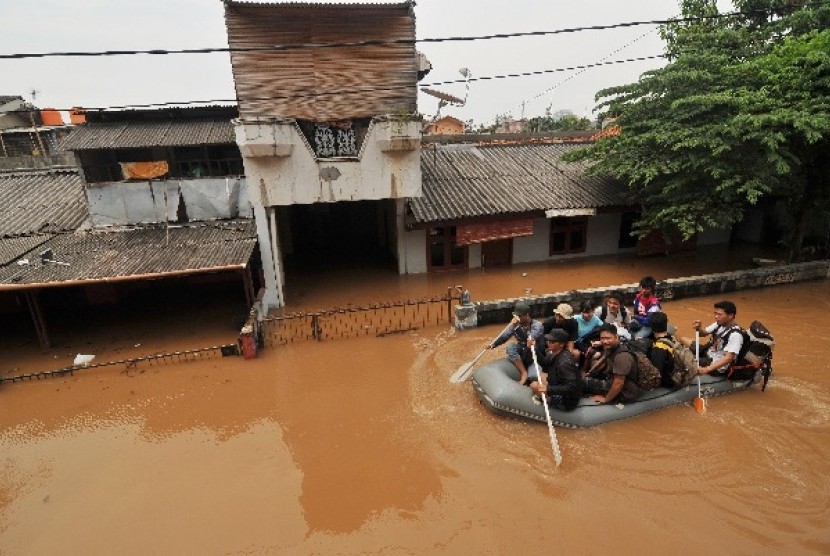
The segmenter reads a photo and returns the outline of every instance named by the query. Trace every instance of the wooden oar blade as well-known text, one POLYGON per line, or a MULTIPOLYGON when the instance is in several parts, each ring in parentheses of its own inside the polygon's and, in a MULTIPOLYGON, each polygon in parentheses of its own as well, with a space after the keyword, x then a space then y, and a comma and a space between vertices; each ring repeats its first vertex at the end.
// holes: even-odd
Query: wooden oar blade
POLYGON ((466 381, 469 377, 469 372, 473 367, 478 360, 483 356, 487 349, 484 349, 478 354, 476 358, 469 362, 463 365, 450 377, 450 381, 454 383, 458 383, 466 381))
POLYGON ((468 374, 471 370, 473 366, 473 362, 468 362, 459 367, 455 372, 451 375, 450 380, 451 383, 460 383, 466 381, 468 377, 468 374))

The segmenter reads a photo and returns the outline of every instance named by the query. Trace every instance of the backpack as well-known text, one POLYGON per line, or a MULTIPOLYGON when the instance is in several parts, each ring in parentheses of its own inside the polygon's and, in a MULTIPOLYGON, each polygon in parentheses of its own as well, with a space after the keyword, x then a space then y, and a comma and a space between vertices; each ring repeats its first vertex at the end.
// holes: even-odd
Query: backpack
POLYGON ((650 344, 646 346, 646 342, 640 343, 640 340, 633 340, 626 343, 625 347, 621 347, 621 351, 629 352, 633 357, 638 371, 638 377, 637 384, 643 390, 651 390, 660 386, 661 382, 661 375, 660 371, 650 360, 647 355, 650 344))
POLYGON ((673 338, 667 337, 663 337, 656 340, 654 344, 655 348, 667 350, 672 356, 674 364, 674 368, 671 379, 675 386, 682 387, 689 385, 696 376, 698 367, 695 357, 690 348, 685 346, 673 338))
POLYGON ((730 367, 727 373, 727 378, 731 380, 749 380, 748 387, 759 379, 763 379, 761 390, 764 391, 772 372, 772 351, 775 344, 773 336, 763 324, 756 320, 752 322, 748 331, 736 326, 728 332, 724 338, 725 343, 727 335, 737 330, 743 335, 743 344, 735 362, 730 367))
MULTIPOLYGON (((608 310, 607 305, 603 303, 601 307, 601 313, 600 318, 605 324, 606 318, 608 314, 608 310)), ((620 313, 623 323, 627 317, 627 311, 625 307, 621 303, 620 308, 620 313)))

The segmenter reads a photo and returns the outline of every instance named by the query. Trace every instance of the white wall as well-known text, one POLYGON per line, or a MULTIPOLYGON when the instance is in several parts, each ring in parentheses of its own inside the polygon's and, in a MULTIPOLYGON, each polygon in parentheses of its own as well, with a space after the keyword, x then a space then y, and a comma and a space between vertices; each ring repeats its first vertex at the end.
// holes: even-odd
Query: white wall
POLYGON ((513 244, 513 264, 541 261, 552 259, 575 258, 590 256, 604 255, 632 251, 631 249, 622 250, 618 248, 621 219, 621 213, 609 213, 590 217, 588 221, 586 250, 582 253, 549 256, 549 246, 550 220, 546 218, 538 218, 534 220, 534 231, 533 236, 515 238, 513 244))
POLYGON ((335 158, 317 159, 305 138, 292 120, 272 120, 235 121, 237 143, 243 155, 246 176, 250 187, 249 195, 252 200, 266 206, 364 200, 396 199, 421 195, 420 146, 420 132, 416 121, 374 120, 367 131, 358 158, 335 158))
POLYGON ((480 268, 482 265, 482 244, 473 244, 468 247, 468 268, 480 268))
POLYGON ((422 229, 410 230, 402 230, 399 227, 399 241, 398 262, 399 274, 417 274, 427 272, 427 254, 426 243, 427 239, 426 230, 422 229))

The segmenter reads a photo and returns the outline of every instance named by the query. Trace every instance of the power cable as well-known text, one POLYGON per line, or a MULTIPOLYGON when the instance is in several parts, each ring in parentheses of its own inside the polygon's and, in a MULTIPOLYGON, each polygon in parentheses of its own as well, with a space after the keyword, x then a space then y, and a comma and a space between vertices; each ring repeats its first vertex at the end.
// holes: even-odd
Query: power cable
MULTIPOLYGON (((543 91, 531 97, 526 99, 514 106, 516 108, 523 106, 528 102, 532 102, 541 97, 546 95, 555 89, 563 85, 569 81, 582 74, 590 68, 586 67, 574 73, 543 91)), ((604 62, 613 55, 618 53, 646 37, 654 32, 654 28, 612 51, 602 58, 600 59, 598 63, 604 62)))
MULTIPOLYGON (((0 54, 0 59, 20 59, 62 57, 88 57, 134 55, 144 54, 149 55, 196 54, 245 52, 274 52, 296 50, 391 45, 407 45, 449 42, 463 42, 524 37, 536 37, 596 30, 605 30, 648 25, 663 25, 671 23, 689 23, 748 15, 765 14, 788 8, 789 4, 780 6, 691 17, 633 21, 602 25, 592 25, 544 31, 536 31, 469 36, 460 36, 439 38, 379 40, 310 44, 261 46, 257 47, 212 47, 185 49, 113 50, 101 51, 79 51, 0 54)), ((802 7, 820 6, 830 3, 830 0, 817 0, 802 5, 802 7)))
MULTIPOLYGON (((597 67, 629 63, 664 58, 664 54, 645 56, 558 68, 487 76, 471 77, 469 81, 486 81, 525 77, 588 69, 597 67)), ((197 106, 227 103, 237 103, 237 99, 211 99, 213 100, 169 102, 102 107, 84 107, 84 111, 121 110, 127 110, 197 106)), ((400 91, 414 87, 422 88, 447 85, 467 82, 466 78, 423 84, 389 87, 375 87, 353 88, 345 92, 353 93, 384 92, 400 91)), ((296 93, 281 95, 271 95, 264 97, 245 97, 246 102, 273 100, 315 98, 339 95, 345 94, 343 89, 334 91, 296 93)), ((28 113, 28 110, 8 111, 7 113, 21 112, 28 113)), ((67 108, 53 108, 59 111, 72 110, 67 108)))

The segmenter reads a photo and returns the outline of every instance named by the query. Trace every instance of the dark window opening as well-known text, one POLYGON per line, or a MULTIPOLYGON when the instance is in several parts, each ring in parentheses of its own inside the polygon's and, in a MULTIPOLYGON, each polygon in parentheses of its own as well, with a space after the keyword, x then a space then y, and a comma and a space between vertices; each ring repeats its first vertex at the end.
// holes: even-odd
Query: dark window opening
POLYGON ((207 146, 154 149, 145 148, 84 151, 80 156, 87 182, 92 183, 124 180, 120 163, 125 162, 140 162, 164 160, 168 162, 168 178, 178 179, 243 176, 244 172, 241 154, 235 145, 211 145, 207 146))
POLYGON ((560 217, 551 219, 549 255, 558 255, 585 252, 587 244, 587 219, 581 218, 573 218, 560 217))
POLYGON ((467 257, 468 251, 465 246, 460 246, 455 243, 456 239, 456 227, 452 226, 450 227, 443 227, 429 228, 427 233, 428 251, 428 267, 430 271, 439 270, 455 269, 467 267, 467 257))

